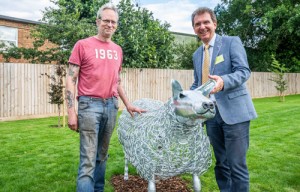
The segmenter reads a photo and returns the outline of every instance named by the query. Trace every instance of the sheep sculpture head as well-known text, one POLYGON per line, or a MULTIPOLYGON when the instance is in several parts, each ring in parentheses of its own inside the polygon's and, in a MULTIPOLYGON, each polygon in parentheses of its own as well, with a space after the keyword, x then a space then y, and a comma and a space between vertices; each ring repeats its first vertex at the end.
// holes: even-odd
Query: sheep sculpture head
POLYGON ((183 90, 180 85, 178 81, 174 80, 172 80, 172 86, 173 98, 172 96, 174 107, 174 111, 177 115, 185 118, 196 119, 202 119, 203 122, 207 119, 213 118, 215 114, 215 107, 212 101, 207 98, 211 90, 215 84, 215 81, 211 80, 206 84, 194 90, 183 90))
POLYGON ((148 111, 142 114, 136 114, 133 119, 125 109, 120 116, 118 126, 118 135, 120 143, 122 144, 125 155, 125 170, 124 179, 128 180, 128 161, 136 168, 141 177, 148 180, 148 192, 155 192, 155 181, 162 179, 166 179, 184 173, 191 173, 193 176, 194 190, 198 192, 202 189, 198 175, 204 174, 211 164, 211 153, 208 138, 203 130, 202 123, 208 119, 213 118, 215 114, 215 107, 213 102, 208 98, 209 94, 216 84, 215 80, 210 80, 205 84, 194 90, 183 90, 180 84, 176 80, 172 80, 172 97, 165 103, 151 99, 139 99, 132 104, 148 111))

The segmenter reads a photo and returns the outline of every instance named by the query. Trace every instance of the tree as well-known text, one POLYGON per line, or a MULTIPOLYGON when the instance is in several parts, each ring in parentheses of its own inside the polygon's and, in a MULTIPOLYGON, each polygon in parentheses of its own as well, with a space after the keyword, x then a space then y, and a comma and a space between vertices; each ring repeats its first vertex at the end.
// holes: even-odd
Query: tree
MULTIPOLYGON (((17 48, 9 52, 6 50, 0 54, 5 55, 8 59, 14 57, 21 57, 20 54, 26 59, 32 62, 49 63, 58 61, 66 65, 74 44, 79 40, 96 34, 96 14, 100 6, 109 1, 107 0, 51 0, 56 6, 56 8, 50 7, 46 8, 40 25, 38 25, 33 29, 31 34, 34 39, 34 48, 17 48), (47 45, 49 42, 57 46, 44 49, 40 47, 47 45)), ((172 44, 174 40, 173 36, 169 31, 170 24, 166 23, 161 24, 159 20, 153 18, 153 14, 147 10, 131 3, 131 0, 121 0, 118 5, 120 18, 119 25, 113 40, 123 48, 124 54, 124 67, 130 67, 134 68, 138 67, 149 68, 172 68, 173 60, 173 53, 172 44)))
POLYGON ((154 18, 151 12, 143 8, 133 5, 130 0, 121 0, 118 6, 119 10, 119 26, 117 31, 113 39, 123 48, 124 54, 124 67, 139 68, 174 68, 173 63, 174 59, 173 54, 173 49, 172 45, 174 41, 174 36, 170 33, 168 29, 171 26, 167 23, 161 24, 159 20, 155 19, 154 18))
POLYGON ((219 4, 215 9, 218 20, 218 25, 217 32, 221 34, 232 35, 236 35, 240 36, 245 46, 248 56, 250 68, 255 71, 266 71, 270 66, 271 55, 274 55, 278 62, 287 63, 287 68, 291 69, 291 72, 299 72, 300 68, 299 64, 300 58, 299 54, 300 50, 299 42, 300 38, 300 5, 298 0, 238 0, 232 1, 226 0, 222 0, 222 4, 219 4))
POLYGON ((58 106, 59 119, 58 117, 58 127, 61 127, 60 119, 61 109, 61 104, 62 106, 64 102, 63 91, 64 87, 63 80, 66 74, 65 65, 59 64, 58 63, 55 67, 55 74, 53 74, 51 75, 46 73, 42 75, 46 75, 51 81, 50 86, 50 90, 48 93, 50 97, 50 102, 48 103, 55 104, 58 106))
MULTIPOLYGON (((96 34, 97 31, 95 23, 96 19, 96 14, 100 6, 109 1, 107 0, 51 0, 58 8, 46 8, 43 15, 42 24, 38 25, 31 33, 35 40, 34 47, 29 49, 19 48, 18 50, 24 57, 32 62, 49 63, 55 61, 66 65, 74 44, 79 40, 96 34), (40 48, 46 45, 49 41, 56 46, 45 49, 40 48)), ((172 67, 173 61, 173 53, 172 44, 174 40, 173 35, 167 29, 171 26, 167 23, 161 24, 159 20, 153 18, 152 13, 147 10, 132 4, 130 0, 121 0, 118 5, 119 13, 119 25, 115 35, 113 36, 113 40, 123 48, 124 54, 124 67, 141 68, 163 68, 172 67)), ((15 52, 9 56, 18 55, 15 52)))
POLYGON ((49 42, 57 46, 53 48, 49 48, 45 50, 38 53, 35 58, 30 59, 46 62, 57 61, 63 64, 67 64, 67 62, 73 47, 78 40, 94 35, 96 32, 96 26, 95 22, 96 18, 96 14, 100 6, 109 0, 95 0, 91 1, 87 0, 50 0, 55 4, 57 8, 50 7, 46 8, 43 12, 43 17, 41 21, 43 24, 39 25, 32 31, 32 35, 35 39, 34 44, 34 49, 39 50, 44 45, 49 42))
POLYGON ((174 61, 176 68, 181 69, 193 69, 193 59, 192 61, 193 54, 197 49, 199 47, 201 43, 196 41, 191 41, 187 43, 183 43, 175 44, 175 52, 174 50, 175 56, 175 61, 174 61))
POLYGON ((275 58, 273 54, 272 57, 272 62, 271 67, 272 67, 270 71, 271 71, 275 74, 274 75, 270 80, 276 83, 276 84, 275 88, 279 91, 280 95, 280 101, 285 101, 285 98, 284 91, 287 90, 287 82, 284 77, 286 72, 290 71, 285 67, 285 65, 284 64, 280 64, 275 58))

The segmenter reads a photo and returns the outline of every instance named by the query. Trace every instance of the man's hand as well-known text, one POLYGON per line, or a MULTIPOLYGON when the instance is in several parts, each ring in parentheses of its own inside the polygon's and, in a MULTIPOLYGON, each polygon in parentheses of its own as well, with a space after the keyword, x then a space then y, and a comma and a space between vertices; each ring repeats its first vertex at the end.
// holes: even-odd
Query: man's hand
POLYGON ((77 65, 70 63, 69 66, 68 74, 66 78, 66 97, 65 97, 68 109, 68 126, 71 130, 78 131, 78 119, 77 115, 75 111, 75 105, 74 107, 75 101, 75 92, 76 84, 79 73, 80 67, 77 65))
POLYGON ((130 113, 131 117, 135 116, 134 115, 134 112, 136 112, 140 114, 146 112, 146 110, 141 109, 132 105, 128 105, 130 106, 126 106, 128 107, 126 108, 129 113, 130 113))
POLYGON ((69 113, 68 116, 68 126, 71 130, 76 131, 78 131, 78 118, 76 113, 69 113))
POLYGON ((223 90, 224 86, 224 82, 222 78, 220 76, 214 75, 209 75, 209 78, 214 80, 216 81, 216 85, 213 90, 212 90, 210 94, 214 94, 222 90, 223 90))

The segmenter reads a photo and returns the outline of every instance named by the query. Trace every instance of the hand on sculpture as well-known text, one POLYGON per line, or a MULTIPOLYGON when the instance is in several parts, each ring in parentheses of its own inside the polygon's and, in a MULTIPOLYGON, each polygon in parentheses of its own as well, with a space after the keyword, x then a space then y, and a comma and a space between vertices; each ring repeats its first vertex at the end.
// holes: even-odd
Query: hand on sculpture
POLYGON ((211 90, 211 94, 214 94, 222 90, 223 90, 224 85, 224 81, 223 80, 220 76, 214 75, 209 75, 209 78, 214 80, 216 81, 216 85, 212 91, 211 90))
POLYGON ((146 110, 141 109, 132 105, 130 105, 127 107, 127 111, 130 113, 131 117, 134 117, 134 112, 137 112, 139 114, 146 112, 146 110))

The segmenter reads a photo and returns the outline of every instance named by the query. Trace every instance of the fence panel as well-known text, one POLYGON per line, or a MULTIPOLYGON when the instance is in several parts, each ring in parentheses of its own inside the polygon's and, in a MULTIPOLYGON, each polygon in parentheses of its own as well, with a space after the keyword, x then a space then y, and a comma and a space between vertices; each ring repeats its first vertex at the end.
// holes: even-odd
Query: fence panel
POLYGON ((54 74, 54 65, 41 64, 9 63, 0 63, 0 120, 21 119, 29 117, 31 118, 36 117, 42 117, 47 116, 56 115, 58 111, 55 105, 49 104, 49 97, 47 93, 49 90, 49 85, 50 81, 43 73, 54 74))
MULTIPOLYGON (((53 75, 55 72, 55 65, 45 64, 6 63, 0 63, 0 120, 9 120, 29 118, 50 116, 58 114, 57 106, 49 103, 49 97, 48 93, 51 80, 43 74, 53 75)), ((171 88, 171 79, 175 79, 179 81, 184 89, 189 89, 193 81, 193 70, 150 69, 138 69, 124 68, 121 74, 122 84, 130 102, 142 98, 150 98, 165 101, 172 95, 171 88)), ((275 88, 276 83, 269 80, 273 75, 272 73, 258 72, 252 72, 250 79, 246 83, 250 93, 253 98, 257 98, 278 96, 279 92, 275 88)), ((288 88, 285 92, 286 95, 293 94, 300 94, 300 73, 289 73, 285 75, 288 82, 288 88)), ((124 108, 123 102, 120 102, 120 109, 124 108)))

